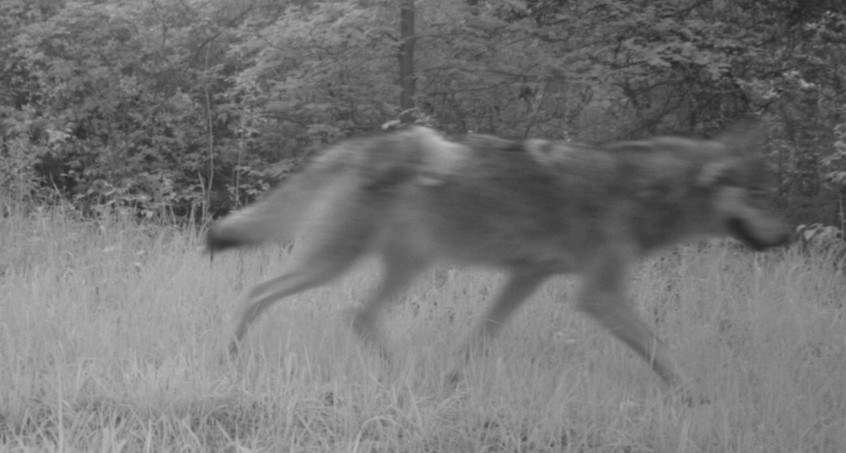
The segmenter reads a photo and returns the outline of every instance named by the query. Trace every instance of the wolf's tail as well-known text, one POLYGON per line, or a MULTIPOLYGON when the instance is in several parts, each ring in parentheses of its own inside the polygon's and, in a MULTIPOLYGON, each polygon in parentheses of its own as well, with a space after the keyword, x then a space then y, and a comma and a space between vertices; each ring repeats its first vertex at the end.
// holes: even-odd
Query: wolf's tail
POLYGON ((332 181, 332 174, 344 165, 337 159, 324 159, 314 163, 304 171, 290 176, 279 186, 266 195, 260 200, 227 216, 213 224, 206 234, 206 252, 212 253, 232 248, 251 246, 267 242, 289 242, 294 240, 297 229, 313 202, 332 181))
POLYGON ((340 143, 324 151, 301 172, 289 177, 283 184, 259 201, 220 220, 209 229, 206 238, 207 251, 211 252, 269 242, 292 242, 302 222, 307 222, 312 208, 322 204, 322 209, 344 209, 346 200, 354 200, 354 191, 364 190, 389 195, 397 187, 414 178, 425 177, 436 181, 453 172, 464 147, 446 140, 433 130, 423 127, 415 127, 370 139, 351 140, 340 143))

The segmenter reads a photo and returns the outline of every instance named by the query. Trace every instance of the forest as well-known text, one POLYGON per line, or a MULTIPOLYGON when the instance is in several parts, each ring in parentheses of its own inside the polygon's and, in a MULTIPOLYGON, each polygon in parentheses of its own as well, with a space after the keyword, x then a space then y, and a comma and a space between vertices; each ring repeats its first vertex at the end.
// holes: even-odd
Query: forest
POLYGON ((337 141, 411 123, 428 124, 451 136, 482 132, 509 138, 545 138, 597 143, 667 134, 709 137, 743 117, 755 117, 768 127, 765 151, 778 179, 775 201, 794 225, 818 222, 842 228, 846 167, 846 4, 838 0, 407 0, 147 0, 0 0, 0 201, 6 206, 63 206, 86 216, 113 213, 163 221, 208 220, 249 202, 299 168, 306 155, 337 141))

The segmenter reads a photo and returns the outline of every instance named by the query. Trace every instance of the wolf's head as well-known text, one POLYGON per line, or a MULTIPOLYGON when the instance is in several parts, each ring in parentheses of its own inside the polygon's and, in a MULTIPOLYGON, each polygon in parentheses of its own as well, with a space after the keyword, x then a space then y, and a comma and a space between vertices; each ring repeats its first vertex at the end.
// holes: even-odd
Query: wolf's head
POLYGON ((782 218, 771 210, 771 194, 775 187, 773 179, 763 159, 756 153, 755 146, 762 135, 762 127, 745 124, 731 130, 709 143, 713 158, 703 166, 697 180, 699 188, 708 192, 711 206, 709 232, 717 234, 727 234, 739 240, 754 250, 760 250, 784 244, 790 240, 790 232, 782 218))

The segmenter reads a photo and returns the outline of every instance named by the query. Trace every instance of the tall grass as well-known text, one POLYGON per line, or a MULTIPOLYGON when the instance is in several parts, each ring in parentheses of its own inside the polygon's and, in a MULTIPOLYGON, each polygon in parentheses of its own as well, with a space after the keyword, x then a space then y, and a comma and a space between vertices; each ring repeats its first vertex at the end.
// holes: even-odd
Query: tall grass
POLYGON ((727 246, 685 247, 641 265, 631 279, 630 293, 643 316, 668 343, 681 370, 710 401, 690 408, 662 396, 659 383, 645 364, 572 309, 573 282, 563 277, 546 284, 504 330, 490 355, 472 363, 462 384, 452 392, 443 382, 456 348, 501 282, 497 275, 480 270, 438 269, 428 273, 390 313, 386 322, 398 361, 391 369, 354 341, 345 311, 375 283, 378 269, 368 262, 342 281, 281 302, 256 325, 238 362, 221 361, 233 309, 246 286, 277 274, 288 259, 280 248, 221 255, 212 262, 199 252, 199 237, 190 230, 140 226, 128 221, 85 222, 50 212, 8 217, 0 225, 0 451, 258 451, 439 452, 443 451, 808 452, 846 452, 846 325, 843 303, 846 281, 825 259, 792 253, 746 254, 727 246))

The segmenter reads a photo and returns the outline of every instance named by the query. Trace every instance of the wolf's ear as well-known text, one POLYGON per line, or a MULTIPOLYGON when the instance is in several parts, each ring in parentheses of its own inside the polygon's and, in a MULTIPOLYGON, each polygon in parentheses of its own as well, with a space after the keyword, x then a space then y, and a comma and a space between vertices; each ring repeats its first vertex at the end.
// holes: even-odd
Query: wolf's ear
POLYGON ((739 152, 743 153, 756 148, 762 144, 767 134, 767 128, 759 122, 751 118, 744 118, 737 122, 717 137, 715 140, 721 143, 729 149, 735 152, 739 152))

